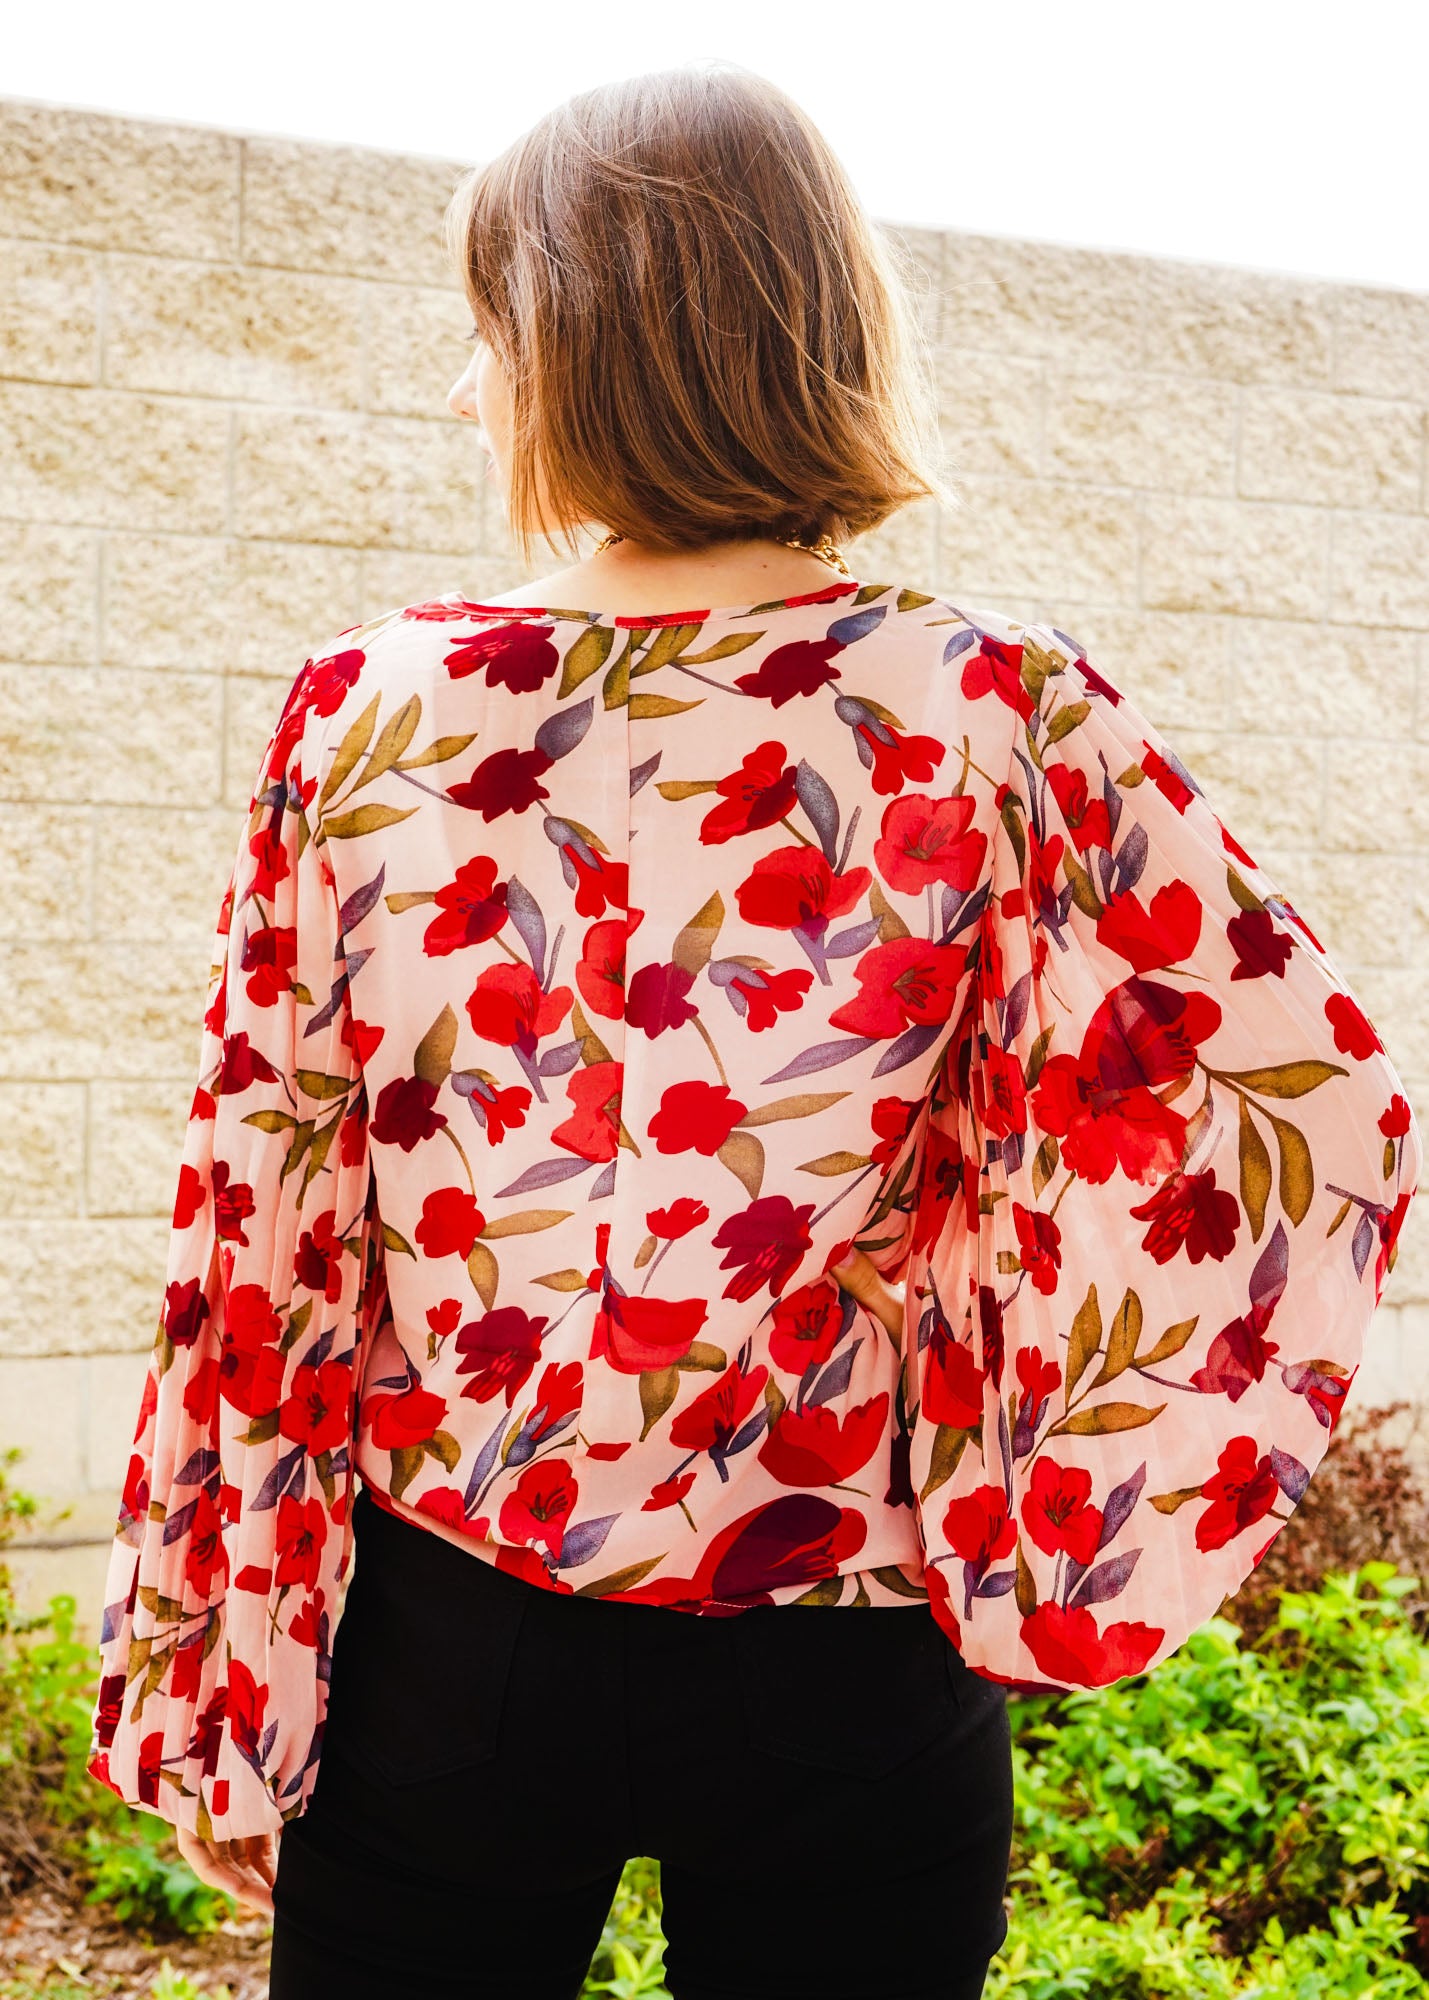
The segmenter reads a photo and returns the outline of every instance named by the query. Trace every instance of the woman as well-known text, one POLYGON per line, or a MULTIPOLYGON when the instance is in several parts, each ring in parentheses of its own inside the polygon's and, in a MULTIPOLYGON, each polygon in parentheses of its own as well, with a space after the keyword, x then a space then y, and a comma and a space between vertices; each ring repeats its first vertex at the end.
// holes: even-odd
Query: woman
POLYGON ((223 913, 160 1322, 111 1559, 91 1772, 172 1823, 198 1871, 275 1914, 272 1993, 576 1995, 628 1855, 660 1857, 669 1986, 678 1999, 976 1996, 1002 1939, 1012 1800, 1007 1691, 1098 1686, 1156 1667, 1238 1587, 1296 1507, 1337 1422, 1422 1164, 1421 1133, 1378 1036, 1306 923, 1216 816, 1168 743, 1063 629, 949 602, 914 579, 855 580, 836 545, 942 487, 928 454, 908 294, 819 135, 774 87, 727 66, 642 77, 575 98, 457 191, 450 229, 479 343, 450 403, 479 425, 518 537, 605 530, 593 554, 494 601, 449 592, 340 633, 302 664, 271 733, 223 913), (793 1620, 791 1605, 876 1615, 793 1620))

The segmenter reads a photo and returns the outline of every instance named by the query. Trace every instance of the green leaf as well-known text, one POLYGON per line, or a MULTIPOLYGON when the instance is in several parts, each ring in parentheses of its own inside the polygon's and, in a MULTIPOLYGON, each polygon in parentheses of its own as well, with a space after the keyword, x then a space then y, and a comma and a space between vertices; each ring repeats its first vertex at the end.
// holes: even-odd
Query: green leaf
POLYGON ((774 1100, 750 1111, 739 1122, 737 1129, 747 1129, 773 1122, 816 1115, 851 1093, 844 1091, 821 1093, 802 1093, 774 1100))
POLYGON ((1121 1402, 1108 1402, 1086 1410, 1079 1411, 1053 1425, 1047 1434, 1105 1435, 1140 1427, 1152 1421, 1166 1407, 1164 1403, 1149 1408, 1143 1405, 1121 1402))
POLYGON ((399 808, 375 802, 370 802, 328 819, 322 822, 324 839, 356 838, 401 822, 418 810, 419 807, 399 808))
POLYGON ((1135 1363, 1137 1367, 1158 1365, 1181 1351, 1189 1340, 1198 1322, 1199 1315, 1194 1315, 1189 1319, 1176 1323, 1165 1331, 1150 1352, 1143 1356, 1138 1356, 1135 1363))
POLYGON ((572 1212, 552 1209, 532 1209, 493 1219, 481 1232, 481 1241, 494 1240, 514 1235, 539 1232, 551 1228, 568 1219, 572 1212))
POLYGON ((466 1260, 468 1272, 474 1287, 486 1310, 493 1310, 499 1279, 499 1268, 495 1256, 483 1242, 479 1241, 474 1245, 466 1260))
POLYGON ((1066 1362, 1065 1397, 1070 1402, 1078 1381, 1100 1348, 1102 1332, 1102 1323, 1095 1282, 1092 1281, 1073 1321, 1066 1362))
POLYGON ((445 1083, 450 1072, 458 1025, 454 1011, 449 1003, 444 1003, 442 1010, 417 1046, 413 1061, 414 1074, 422 1082, 439 1087, 445 1083))
POLYGON ((1299 1225, 1308 1211, 1314 1194, 1314 1172, 1311 1153, 1307 1140, 1297 1126, 1266 1112, 1277 1139, 1280 1167, 1279 1190, 1282 1206, 1294 1225, 1299 1225))
POLYGON ((867 1167, 871 1164, 870 1157, 847 1151, 835 1151, 800 1165, 798 1171, 825 1177, 841 1176, 867 1167))
POLYGON ((628 712, 630 720, 662 719, 683 713, 703 704, 703 697, 690 701, 679 701, 667 696, 642 693, 634 693, 629 697, 628 712))
POLYGON ((670 1365, 660 1369, 643 1371, 639 1377, 639 1390, 643 1419, 640 1436, 642 1440, 671 1407, 679 1393, 680 1375, 677 1366, 670 1365))
POLYGON ((1252 1116, 1247 1096, 1239 1095, 1239 1192, 1249 1223, 1252 1240, 1258 1242, 1263 1229, 1272 1176, 1269 1152, 1252 1116))
POLYGON ((320 816, 324 805, 355 767, 370 740, 380 706, 380 694, 374 694, 371 700, 348 728, 337 751, 317 801, 317 811, 320 816))
POLYGON ((716 1155, 722 1164, 742 1183, 752 1200, 757 1200, 760 1194, 765 1164, 764 1150, 759 1140, 751 1134, 736 1130, 731 1132, 719 1149, 716 1155))
POLYGON ((1278 1099, 1297 1098, 1320 1086, 1332 1076, 1344 1075, 1348 1072, 1341 1066, 1315 1059, 1302 1059, 1281 1064, 1241 1071, 1215 1072, 1226 1080, 1263 1095, 1278 1099))
POLYGON ((595 625, 587 627, 569 647, 564 658, 558 698, 565 698, 605 664, 615 640, 615 627, 595 625))
POLYGON ((721 895, 715 891, 675 939, 671 955, 674 965, 696 978, 708 963, 724 919, 725 910, 721 895))

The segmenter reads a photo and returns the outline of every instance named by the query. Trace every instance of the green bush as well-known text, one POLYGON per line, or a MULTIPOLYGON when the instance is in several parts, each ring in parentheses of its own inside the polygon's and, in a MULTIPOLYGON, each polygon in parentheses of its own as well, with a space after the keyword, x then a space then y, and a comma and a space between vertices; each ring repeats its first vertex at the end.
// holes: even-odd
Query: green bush
MULTIPOLYGON (((45 1610, 24 1616, 17 1609, 10 1572, 0 1560, 0 1901, 38 1883, 89 1902, 110 1902, 121 1921, 183 1933, 207 1933, 234 1910, 231 1899, 199 1882, 179 1855, 171 1829, 155 1815, 132 1810, 86 1772, 99 1662, 92 1644, 75 1636, 76 1602, 70 1594, 54 1595, 45 1610)), ((35 1501, 11 1484, 8 1470, 22 1453, 12 1446, 0 1454, 0 1549, 12 1540, 17 1522, 34 1515, 35 1501)))
POLYGON ((1229 1619, 1212 1619, 1154 1673, 1099 1690, 1022 1700, 1013 1707, 1017 1811, 1009 1937, 988 1978, 988 2000, 1056 2000, 1085 1992, 1107 2000, 1186 1994, 1305 2000, 1322 1994, 1422 1995, 1428 1991, 1418 1969, 1429 1904, 1429 1652, 1402 1607, 1419 1582, 1374 1561, 1311 1592, 1283 1593, 1275 1622, 1250 1649, 1229 1619))

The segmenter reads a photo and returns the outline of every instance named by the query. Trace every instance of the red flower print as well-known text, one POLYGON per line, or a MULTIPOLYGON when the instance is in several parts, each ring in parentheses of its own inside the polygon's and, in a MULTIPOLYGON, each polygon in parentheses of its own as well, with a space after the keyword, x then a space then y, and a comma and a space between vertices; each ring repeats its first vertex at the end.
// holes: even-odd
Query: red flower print
POLYGON ((1130 962, 1138 972, 1151 971, 1183 962, 1194 950, 1201 931, 1202 909, 1198 896, 1185 882, 1176 880, 1156 890, 1147 909, 1132 890, 1110 899, 1097 923, 1098 940, 1130 962))
POLYGON ((575 979, 583 999, 593 1013, 603 1018, 614 1020, 622 1018, 625 1004, 624 980, 627 943, 627 926, 622 918, 594 923, 586 933, 582 956, 576 967, 575 979))
POLYGON ((646 1218, 647 1229, 658 1238, 671 1241, 681 1239, 709 1219, 709 1210, 704 1202, 688 1197, 680 1197, 668 1207, 649 1211, 646 1218))
POLYGON ((240 968, 250 975, 246 982, 246 996, 259 1007, 271 1007, 292 990, 292 976, 297 960, 297 933, 293 927, 267 927, 250 932, 240 955, 240 968))
POLYGON ((1053 762, 1047 766, 1047 782, 1061 814, 1072 834, 1076 850, 1083 855, 1092 847, 1110 848, 1112 837, 1108 808, 1104 798, 1092 799, 1086 775, 1083 771, 1063 763, 1053 762))
POLYGON ((214 1162, 211 1172, 211 1188, 215 1204, 216 1232, 221 1240, 249 1247, 249 1238, 244 1234, 243 1225, 257 1210, 250 1184, 231 1180, 228 1164, 222 1160, 214 1162))
POLYGON ((969 653, 964 663, 960 680, 960 692, 970 701, 981 700, 991 693, 1024 720, 1033 714, 1037 705, 1022 679, 1021 668, 1023 645, 1022 641, 1001 641, 989 634, 983 636, 978 651, 969 653))
POLYGON ((687 1355, 707 1316, 707 1307, 703 1298, 672 1301, 622 1294, 609 1288, 594 1324, 590 1359, 603 1359, 619 1373, 638 1374, 673 1366, 687 1355))
POLYGON ((442 1396, 418 1387, 414 1387, 398 1394, 376 1394, 366 1399, 363 1406, 363 1422, 371 1427, 372 1440, 378 1449, 396 1451, 419 1447, 431 1438, 447 1414, 447 1402, 442 1396))
POLYGON ((212 1594, 215 1579, 225 1583, 229 1574, 228 1554, 222 1535, 222 1521, 209 1489, 201 1488, 195 1499, 184 1566, 185 1582, 203 1599, 212 1594))
POLYGON ((330 1304, 341 1298, 343 1282, 343 1242, 335 1233, 336 1211, 328 1210, 316 1219, 312 1229, 301 1232, 295 1254, 294 1281, 308 1291, 324 1297, 330 1304))
POLYGON ((516 694, 538 691, 559 666, 559 654, 551 639, 552 625, 514 624, 498 626, 458 642, 443 658, 454 680, 486 668, 488 687, 504 687, 516 694))
POLYGON ((1283 978, 1294 949, 1289 935, 1276 930, 1270 910, 1237 911, 1226 926, 1227 938, 1236 954, 1237 962, 1229 974, 1232 980, 1262 977, 1269 973, 1283 978))
POLYGON ((1230 1439, 1219 1455, 1216 1472, 1204 1484, 1201 1495, 1211 1503, 1196 1523, 1196 1546, 1203 1551, 1220 1548, 1268 1515, 1280 1491, 1269 1453, 1258 1454, 1255 1440, 1247 1435, 1230 1439))
POLYGON ((966 948, 958 945, 937 946, 914 936, 875 946, 859 960, 856 971, 862 989, 859 995, 829 1015, 830 1025, 860 1036, 883 1039, 899 1035, 910 1025, 936 1025, 949 1019, 967 958, 966 948))
POLYGON ((813 695, 823 686, 839 678, 839 671, 828 663, 844 648, 841 643, 830 638, 791 642, 777 647, 767 654, 756 671, 737 677, 735 684, 747 695, 767 699, 776 710, 795 697, 813 695))
POLYGON ((614 1160, 618 1147, 623 1065, 616 1061, 599 1062, 574 1071, 567 1081, 567 1093, 574 1108, 572 1116, 551 1131, 553 1142, 593 1163, 614 1160))
POLYGON ((722 1296, 742 1301, 750 1299, 765 1283, 776 1298, 810 1246, 809 1223, 815 1209, 812 1203, 795 1208, 785 1195, 757 1198, 743 1211, 727 1219, 712 1239, 714 1246, 727 1251, 719 1268, 735 1270, 722 1296))
POLYGON ((977 804, 972 794, 936 800, 924 794, 915 793, 894 800, 884 809, 880 838, 873 849, 880 877, 890 887, 915 896, 937 881, 965 891, 977 882, 987 850, 987 836, 973 825, 977 804))
POLYGON ((451 1186, 430 1191, 424 1199, 421 1219, 413 1232, 425 1256, 432 1258, 454 1255, 466 1260, 486 1225, 484 1217, 471 1193, 463 1187, 451 1186))
POLYGON ((886 1390, 838 1415, 827 1404, 806 1406, 803 1410, 786 1407, 757 1455, 760 1463, 784 1486, 815 1487, 846 1480, 870 1461, 882 1440, 890 1399, 886 1390))
POLYGON ((979 1369, 969 1346, 956 1337, 940 1309, 934 1313, 931 1335, 924 1353, 921 1410, 928 1422, 957 1429, 973 1429, 981 1422, 985 1399, 985 1376, 979 1369))
POLYGON ((1166 1635, 1163 1628, 1132 1621, 1115 1622, 1099 1634, 1092 1612, 1084 1606, 1069 1611, 1047 1598, 1022 1623, 1022 1637, 1041 1672, 1076 1686, 1100 1687, 1141 1672, 1166 1635))
POLYGON ((770 1355, 776 1367, 799 1377, 828 1360, 840 1337, 843 1324, 843 1310, 838 1289, 827 1280, 820 1280, 784 1294, 775 1304, 770 1335, 770 1355))
MULTIPOLYGON (((577 914, 586 917, 601 917, 609 906, 628 908, 628 864, 616 862, 598 852, 568 823, 553 816, 546 821, 545 833, 559 848, 564 878, 568 887, 575 889, 574 907, 577 914)), ((634 917, 630 928, 639 920, 634 917)))
POLYGON ((553 1562, 560 1561, 565 1529, 578 1497, 578 1488, 569 1461, 554 1457, 527 1467, 520 1475, 513 1490, 500 1507, 498 1522, 502 1536, 511 1543, 546 1547, 553 1562))
POLYGON ((723 801, 706 815, 700 826, 700 841, 706 845, 720 844, 733 837, 772 825, 786 816, 796 804, 795 767, 786 763, 787 753, 784 744, 772 741, 763 743, 745 757, 739 770, 717 782, 716 789, 723 801))
POLYGON ((1187 783, 1183 772, 1166 756, 1148 746, 1140 761, 1145 776, 1153 781, 1161 792, 1184 814, 1195 794, 1187 783))
POLYGON ((696 1475, 692 1470, 681 1474, 674 1475, 652 1487, 648 1498, 642 1502, 642 1511, 656 1511, 681 1503, 694 1483, 696 1475))
POLYGON ((371 1137, 380 1144, 397 1144, 405 1152, 411 1152, 417 1144, 430 1138, 448 1122, 446 1116, 433 1108, 439 1092, 438 1084, 415 1076, 394 1078, 380 1090, 370 1125, 371 1137))
POLYGON ((278 1072, 263 1054, 252 1046, 245 1030, 225 1038, 218 1088, 221 1095, 237 1094, 249 1088, 255 1082, 270 1083, 278 1081, 278 1072))
POLYGON ((1090 1503, 1091 1474, 1082 1467, 1062 1467, 1044 1455, 1035 1462, 1028 1490, 1022 1501, 1021 1520, 1035 1546, 1047 1554, 1065 1553, 1081 1565, 1090 1565, 1097 1553, 1103 1525, 1103 1511, 1090 1503))
POLYGON ((872 1163, 884 1170, 893 1165, 922 1109, 920 1100, 904 1100, 891 1096, 876 1101, 872 1109, 872 1126, 878 1140, 871 1153, 872 1163))
POLYGON ((673 963, 642 965, 630 981, 625 1007, 625 1019, 653 1039, 668 1029, 677 1028, 697 1017, 698 1009, 689 1003, 687 997, 694 983, 693 973, 673 963))
POLYGON ((1021 1408, 1026 1424, 1031 1428, 1040 1423, 1046 1400, 1061 1387, 1062 1374, 1057 1362, 1045 1360, 1038 1348, 1023 1348, 1017 1354, 1016 1371, 1022 1394, 1021 1408))
POLYGON ((1203 1394, 1225 1394, 1233 1404, 1251 1387, 1263 1380, 1268 1366, 1279 1352, 1279 1344, 1264 1338, 1279 1292, 1270 1295, 1253 1301, 1246 1313, 1230 1321, 1212 1340, 1203 1364, 1190 1375, 1190 1386, 1203 1394))
POLYGON ((506 748, 487 757, 474 770, 469 780, 448 786, 448 795, 456 805, 480 812, 488 823, 507 813, 523 813, 533 804, 550 796, 549 791, 538 782, 552 767, 553 759, 539 748, 524 752, 513 748, 506 748))
POLYGON ((1220 1026, 1221 1007, 1210 995, 1182 992, 1136 976, 1113 989, 1091 1018, 1078 1056, 1054 1055, 1042 1067, 1032 1099, 1033 1115, 1061 1140, 1064 1163, 1090 1183, 1104 1183, 1118 1164, 1129 1178, 1152 1185, 1179 1166, 1185 1138, 1186 1119, 1154 1094, 1156 1087, 1186 1074, 1196 1063, 1196 1048, 1220 1026))
POLYGON ((861 763, 873 772, 872 787, 879 794, 897 794, 908 779, 927 782, 945 756, 945 746, 932 736, 902 734, 890 721, 884 720, 871 702, 843 695, 835 701, 835 714, 853 729, 855 744, 861 763))
POLYGON ((534 1392, 534 1406, 529 1435, 533 1444, 562 1428, 581 1408, 583 1392, 583 1369, 579 1362, 560 1364, 552 1362, 545 1367, 534 1392))
POLYGON ((775 1025, 779 1013, 796 1012, 813 983, 813 973, 802 969, 774 972, 752 968, 740 969, 726 981, 726 991, 737 1012, 743 1014, 750 1031, 760 1032, 775 1025))
POLYGON ((1362 1061, 1384 1048, 1379 1035, 1353 998, 1346 992, 1334 992, 1326 999, 1324 1012, 1334 1029, 1335 1047, 1362 1061))
POLYGON ((348 1401, 352 1395, 352 1369, 345 1359, 338 1362, 320 1362, 316 1368, 309 1362, 300 1362, 292 1372, 292 1393, 283 1400, 278 1417, 278 1432, 298 1444, 305 1444, 311 1459, 339 1449, 348 1437, 348 1401))
POLYGON ((532 1099, 531 1091, 522 1086, 499 1086, 482 1072, 468 1073, 463 1085, 469 1092, 468 1100, 491 1145, 500 1144, 509 1131, 523 1127, 532 1099))
POLYGON ((1196 1264, 1208 1256, 1219 1262, 1232 1254, 1241 1217, 1240 1203, 1232 1193, 1217 1188, 1213 1169, 1194 1175, 1172 1172, 1142 1204, 1129 1208, 1129 1215, 1152 1224, 1142 1239, 1142 1246, 1159 1264, 1169 1262, 1183 1246, 1191 1263, 1196 1264))
POLYGON ((1013 1201, 1013 1221, 1018 1240, 1018 1252, 1023 1268, 1029 1275, 1036 1290, 1049 1296, 1056 1292, 1061 1261, 1061 1231, 1050 1213, 1028 1208, 1022 1203, 1013 1201))
POLYGON ((1393 1138, 1403 1136, 1409 1131, 1412 1117, 1411 1109, 1406 1098, 1399 1091, 1391 1094, 1390 1103, 1377 1122, 1379 1130, 1387 1137, 1393 1138))
POLYGON ((669 1086, 663 1093, 659 1109, 647 1127, 660 1153, 673 1154, 694 1150, 712 1158, 747 1113, 747 1106, 732 1097, 727 1087, 687 1081, 669 1086))
POLYGON ((762 1364, 745 1374, 737 1364, 731 1364, 718 1379, 675 1414, 670 1426, 670 1443, 678 1449, 706 1452, 718 1457, 729 1452, 737 1433, 759 1400, 769 1370, 762 1364))
POLYGON ((455 1337, 455 1347, 462 1357, 455 1372, 474 1377, 462 1388, 461 1396, 485 1403, 504 1391, 508 1410, 532 1371, 539 1354, 541 1338, 548 1319, 530 1315, 516 1306, 489 1309, 480 1319, 461 1326, 455 1337))
POLYGON ((702 1595, 730 1604, 752 1605, 769 1601, 769 1591, 792 1584, 807 1586, 835 1573, 865 1544, 868 1523, 856 1508, 839 1508, 818 1494, 794 1493, 781 1496, 729 1524, 711 1543, 695 1574, 702 1595))
POLYGON ((1401 1190, 1392 1208, 1381 1208, 1376 1215, 1378 1242, 1374 1279, 1376 1304, 1380 1297, 1403 1222, 1413 1195, 1410 1191, 1401 1190))
POLYGON ((943 1530, 954 1553, 981 1571, 993 1561, 1011 1553, 1016 1545, 1016 1528, 1008 1513, 1006 1494, 1001 1486, 983 1483, 968 1494, 951 1500, 944 1514, 943 1530))
POLYGON ((551 1034, 563 1021, 574 998, 569 988, 559 987, 548 994, 543 991, 532 970, 523 964, 503 963, 483 971, 465 1005, 473 1028, 481 1038, 531 1054, 540 1039, 551 1034))
POLYGON ((782 848, 760 858, 736 892, 740 915, 750 924, 783 930, 810 929, 817 925, 820 932, 830 918, 840 917, 852 910, 867 890, 872 879, 869 871, 861 867, 836 875, 818 849, 804 846, 782 848))
POLYGON ((325 719, 336 713, 359 680, 366 656, 362 649, 346 648, 312 662, 301 685, 301 707, 310 707, 325 719))
POLYGON ((445 956, 460 948, 485 941, 498 933, 506 921, 507 883, 498 881, 496 863, 488 856, 475 856, 460 866, 452 882, 436 890, 435 901, 441 914, 433 919, 424 933, 423 948, 429 956, 445 956))

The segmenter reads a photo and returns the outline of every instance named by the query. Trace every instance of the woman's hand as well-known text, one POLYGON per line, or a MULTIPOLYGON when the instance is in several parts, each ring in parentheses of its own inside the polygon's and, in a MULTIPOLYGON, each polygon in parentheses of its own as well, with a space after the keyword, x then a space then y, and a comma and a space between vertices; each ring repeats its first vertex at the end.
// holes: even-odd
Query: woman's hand
POLYGON ((273 1832, 220 1841, 205 1841, 185 1829, 177 1830, 179 1852, 200 1881, 271 1917, 274 1913, 272 1886, 276 1872, 279 1834, 273 1832))
POLYGON ((855 1249, 846 1261, 830 1269, 830 1274, 842 1289, 846 1290, 879 1320, 894 1339, 895 1345, 901 1345, 904 1305, 902 1296, 887 1284, 865 1253, 855 1249))

